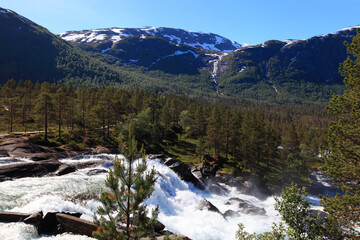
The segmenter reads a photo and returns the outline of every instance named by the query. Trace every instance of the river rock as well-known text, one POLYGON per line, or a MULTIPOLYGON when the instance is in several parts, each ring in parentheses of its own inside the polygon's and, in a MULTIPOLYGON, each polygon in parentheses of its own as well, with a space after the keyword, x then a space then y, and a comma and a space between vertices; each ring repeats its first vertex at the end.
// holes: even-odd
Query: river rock
POLYGON ((205 210, 215 212, 221 214, 222 214, 219 209, 215 206, 209 201, 205 199, 203 199, 197 204, 196 209, 199 210, 205 210))
POLYGON ((0 182, 3 181, 26 177, 39 177, 44 176, 48 174, 52 174, 58 170, 61 166, 66 165, 56 160, 44 160, 46 161, 36 162, 29 162, 13 164, 5 165, 1 166, 0 171, 0 182))
POLYGON ((207 188, 207 190, 211 192, 212 193, 219 195, 222 195, 223 196, 228 194, 229 192, 230 191, 226 189, 216 182, 210 182, 206 184, 207 188))
POLYGON ((85 174, 89 176, 97 175, 102 173, 106 173, 109 172, 105 169, 93 169, 91 170, 90 170, 85 174))
POLYGON ((9 157, 9 155, 6 150, 2 149, 0 149, 0 157, 9 157))
POLYGON ((225 218, 229 218, 240 217, 240 214, 237 212, 233 210, 228 210, 223 214, 225 218))
POLYGON ((176 173, 182 180, 193 183, 195 187, 199 188, 199 189, 203 190, 206 188, 205 187, 201 181, 194 176, 191 172, 191 168, 187 165, 177 159, 169 158, 165 160, 164 164, 166 165, 176 173))
MULTIPOLYGON (((58 219, 57 215, 61 214, 65 215, 70 216, 77 219, 81 216, 81 213, 76 213, 60 212, 62 213, 56 212, 48 212, 38 226, 38 231, 39 235, 42 234, 50 234, 54 235, 62 233, 66 231, 67 231, 66 227, 58 221, 58 219)), ((74 221, 71 223, 75 224, 74 227, 76 228, 77 226, 74 221)))
POLYGON ((95 229, 97 229, 96 225, 92 222, 84 220, 72 215, 60 213, 56 213, 55 216, 57 223, 61 226, 61 230, 65 232, 70 232, 75 234, 84 235, 91 237, 92 237, 92 232, 97 230, 95 229))
POLYGON ((64 164, 62 165, 58 168, 54 174, 55 175, 60 176, 70 173, 74 172, 77 170, 74 167, 64 164))
POLYGON ((22 221, 31 215, 32 214, 24 213, 15 212, 5 211, 1 211, 0 214, 0 222, 17 222, 22 221))
POLYGON ((238 198, 231 198, 225 202, 225 205, 238 205, 236 206, 240 209, 238 211, 245 214, 256 215, 265 215, 266 213, 265 209, 256 206, 250 202, 249 201, 238 198))
POLYGON ((93 153, 98 154, 110 154, 111 152, 111 150, 105 147, 99 146, 97 147, 94 149, 93 148, 93 153))
POLYGON ((42 221, 43 215, 42 211, 38 212, 32 214, 28 217, 24 219, 24 223, 29 224, 33 224, 38 225, 42 221))
POLYGON ((45 147, 35 144, 23 139, 8 139, 1 143, 0 150, 5 150, 9 155, 19 157, 29 158, 35 161, 39 160, 43 160, 55 157, 55 155, 53 156, 54 151, 47 147, 45 147))
POLYGON ((56 212, 48 212, 38 226, 37 231, 38 229, 38 234, 57 234, 62 233, 61 226, 57 223, 56 216, 56 212))

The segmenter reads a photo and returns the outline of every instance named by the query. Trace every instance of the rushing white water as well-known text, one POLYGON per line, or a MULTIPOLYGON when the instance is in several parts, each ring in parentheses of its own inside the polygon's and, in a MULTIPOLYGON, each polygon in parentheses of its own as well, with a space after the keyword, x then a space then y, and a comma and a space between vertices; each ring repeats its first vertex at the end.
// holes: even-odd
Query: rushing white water
MULTIPOLYGON (((193 239, 234 239, 238 223, 243 223, 248 232, 263 232, 271 229, 272 221, 279 221, 273 206, 275 200, 271 197, 263 201, 251 196, 241 194, 234 188, 227 187, 229 191, 228 196, 221 196, 205 192, 197 189, 190 183, 184 182, 168 167, 155 160, 148 160, 149 168, 154 167, 159 174, 153 195, 145 203, 151 208, 159 206, 160 212, 158 220, 163 223, 169 231, 187 236, 193 239), (237 197, 249 201, 259 207, 265 208, 266 216, 243 214, 239 217, 226 219, 218 213, 196 210, 196 206, 201 199, 205 198, 215 205, 223 213, 228 209, 236 210, 236 206, 224 204, 231 197, 237 197)), ((25 178, 0 183, 0 210, 23 212, 31 213, 42 210, 43 212, 58 211, 81 212, 83 219, 92 220, 93 215, 100 203, 92 197, 98 196, 104 184, 106 173, 101 173, 91 176, 86 175, 90 171, 96 169, 104 170, 112 167, 111 162, 115 155, 96 155, 82 158, 67 159, 61 160, 67 164, 101 161, 103 165, 93 168, 83 169, 67 175, 54 177, 30 178, 25 178)), ((36 230, 33 226, 20 223, 0 223, 0 239, 91 239, 91 238, 65 234, 54 236, 38 236, 36 230)))

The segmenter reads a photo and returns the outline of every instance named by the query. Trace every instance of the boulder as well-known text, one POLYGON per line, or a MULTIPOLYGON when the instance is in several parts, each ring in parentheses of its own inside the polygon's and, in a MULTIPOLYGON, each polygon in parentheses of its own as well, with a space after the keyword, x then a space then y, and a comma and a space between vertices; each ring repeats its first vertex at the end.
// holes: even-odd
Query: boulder
POLYGON ((93 151, 93 153, 98 154, 110 154, 111 152, 111 150, 105 147, 100 146, 96 147, 93 151))
POLYGON ((205 199, 203 199, 197 204, 196 209, 199 210, 205 210, 214 212, 218 213, 222 215, 222 214, 219 209, 215 206, 209 201, 205 199))
POLYGON ((211 182, 207 184, 207 190, 211 192, 212 193, 219 195, 222 195, 223 196, 228 194, 229 192, 228 190, 217 183, 215 182, 211 182))
POLYGON ((9 155, 19 157, 29 158, 32 160, 36 161, 45 160, 51 158, 55 158, 54 151, 47 147, 45 147, 35 144, 23 139, 8 139, 3 142, 0 147, 0 150, 6 151, 9 155))
POLYGON ((240 214, 237 212, 233 210, 228 210, 223 214, 225 218, 227 218, 240 217, 240 214))
MULTIPOLYGON (((78 218, 81 216, 81 213, 75 213, 61 212, 63 213, 55 212, 48 212, 39 224, 37 229, 39 234, 49 234, 54 235, 62 233, 68 231, 66 227, 67 225, 58 220, 58 215, 60 214, 72 217, 80 220, 82 220, 78 218)), ((74 224, 74 228, 78 227, 75 221, 72 221, 72 224, 74 224)))
POLYGON ((22 221, 30 216, 32 214, 24 213, 15 212, 5 211, 1 211, 0 214, 0 222, 17 222, 22 221))
POLYGON ((0 157, 9 157, 9 155, 6 150, 2 149, 0 149, 0 157))
POLYGON ((92 232, 97 230, 97 229, 96 225, 92 222, 81 219, 77 217, 66 214, 60 213, 56 213, 56 219, 57 223, 61 226, 62 231, 69 232, 76 234, 90 236, 88 237, 92 237, 92 232))
POLYGON ((89 176, 97 175, 102 173, 106 173, 109 172, 105 169, 93 169, 91 170, 90 170, 85 174, 89 176))
POLYGON ((74 167, 64 164, 62 165, 56 170, 54 174, 58 176, 60 176, 70 173, 74 172, 77 170, 74 167))
POLYGON ((157 232, 161 232, 163 229, 164 231, 165 225, 160 222, 161 221, 156 220, 156 223, 154 231, 157 232))
POLYGON ((205 187, 201 181, 194 176, 191 172, 191 168, 187 165, 177 159, 169 158, 165 160, 164 164, 166 165, 178 175, 182 180, 193 183, 194 186, 204 191, 205 187))
POLYGON ((33 224, 38 225, 42 221, 43 215, 42 211, 38 212, 32 214, 28 217, 24 219, 24 223, 29 224, 33 224))
POLYGON ((44 176, 48 174, 52 174, 58 170, 61 166, 66 165, 56 160, 44 160, 46 161, 36 162, 29 162, 13 164, 5 165, 0 168, 0 182, 3 181, 26 177, 39 177, 44 176))
POLYGON ((237 206, 239 210, 237 211, 245 214, 256 215, 264 215, 266 214, 266 210, 263 208, 258 207, 253 204, 250 202, 249 201, 238 198, 231 198, 225 202, 225 205, 237 205, 237 206))
POLYGON ((62 231, 61 226, 57 223, 56 216, 56 212, 48 212, 43 219, 39 224, 37 229, 39 235, 44 234, 57 234, 62 233, 62 231))

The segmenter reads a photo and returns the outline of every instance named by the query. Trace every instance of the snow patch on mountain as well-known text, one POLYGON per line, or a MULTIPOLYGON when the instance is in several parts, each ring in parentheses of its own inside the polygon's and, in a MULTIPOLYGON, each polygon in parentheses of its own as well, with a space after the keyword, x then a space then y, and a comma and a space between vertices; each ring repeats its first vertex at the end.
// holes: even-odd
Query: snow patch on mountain
POLYGON ((188 53, 192 53, 196 59, 197 57, 198 59, 199 55, 190 50, 186 51, 176 51, 172 54, 162 57, 154 61, 148 68, 150 68, 161 60, 165 58, 171 57, 179 55, 187 54, 188 53))
POLYGON ((151 35, 163 38, 174 44, 183 44, 198 48, 226 52, 231 52, 240 47, 248 45, 246 44, 243 45, 218 35, 210 33, 194 32, 186 30, 161 27, 145 27, 141 28, 111 28, 91 30, 75 31, 71 31, 59 34, 60 37, 67 41, 82 43, 98 43, 107 40, 111 41, 114 43, 122 40, 127 37, 135 36, 139 36, 146 39, 146 35, 151 35))

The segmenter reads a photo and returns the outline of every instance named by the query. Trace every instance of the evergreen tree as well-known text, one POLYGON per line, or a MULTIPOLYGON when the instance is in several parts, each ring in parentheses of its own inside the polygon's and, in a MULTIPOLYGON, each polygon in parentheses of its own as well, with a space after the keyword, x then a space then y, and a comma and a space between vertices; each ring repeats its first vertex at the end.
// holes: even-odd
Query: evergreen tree
POLYGON ((214 105, 213 110, 212 108, 211 116, 209 120, 209 124, 208 124, 206 140, 207 140, 207 145, 213 149, 214 157, 217 161, 220 161, 221 149, 222 149, 223 141, 222 121, 221 116, 220 110, 218 105, 214 105))
POLYGON ((54 96, 54 103, 57 114, 57 117, 56 117, 58 125, 58 136, 61 141, 61 134, 62 130, 61 128, 63 123, 64 113, 67 109, 68 100, 67 98, 65 86, 61 85, 57 90, 54 96))
POLYGON ((358 34, 353 38, 352 43, 346 43, 348 54, 351 54, 340 67, 340 72, 344 78, 344 82, 347 88, 343 95, 334 95, 331 99, 328 106, 328 110, 331 115, 336 117, 335 121, 331 122, 328 135, 329 151, 325 156, 325 165, 326 173, 329 174, 345 194, 334 198, 326 197, 324 200, 324 210, 329 213, 327 224, 332 235, 336 238, 345 237, 349 239, 359 238, 360 234, 360 135, 360 32, 358 29, 358 34))
POLYGON ((98 239, 127 239, 151 235, 154 231, 156 220, 158 213, 158 209, 153 210, 151 218, 147 218, 147 211, 146 207, 143 203, 144 200, 151 196, 154 189, 154 185, 156 180, 156 173, 154 169, 150 171, 146 171, 147 166, 144 150, 137 150, 137 143, 134 138, 133 134, 132 123, 129 126, 129 135, 126 143, 120 143, 125 159, 120 159, 116 157, 114 161, 114 169, 110 171, 105 182, 107 189, 101 193, 101 200, 102 206, 98 208, 97 214, 100 215, 99 220, 95 214, 94 222, 98 225, 98 230, 92 234, 98 239), (124 231, 118 228, 120 223, 125 223, 124 231))
POLYGON ((38 117, 38 122, 40 122, 44 124, 44 133, 45 131, 44 137, 44 141, 48 141, 48 130, 49 122, 52 116, 53 110, 52 85, 48 82, 45 82, 41 84, 41 86, 40 93, 37 99, 36 105, 35 107, 38 114, 37 119, 38 117))

